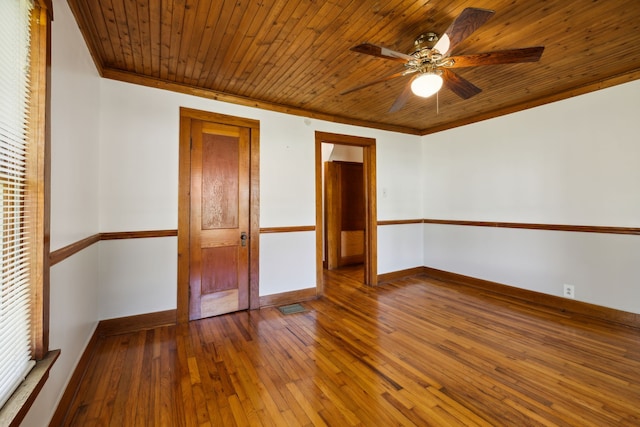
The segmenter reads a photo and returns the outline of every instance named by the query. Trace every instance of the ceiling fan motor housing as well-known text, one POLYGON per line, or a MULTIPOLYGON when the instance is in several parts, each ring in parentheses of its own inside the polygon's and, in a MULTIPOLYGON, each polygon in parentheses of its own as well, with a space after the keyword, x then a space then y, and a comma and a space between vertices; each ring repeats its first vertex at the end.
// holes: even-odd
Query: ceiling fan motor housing
POLYGON ((436 33, 430 32, 422 34, 415 39, 414 44, 414 50, 411 55, 418 53, 424 49, 432 49, 435 45, 439 39, 436 33))

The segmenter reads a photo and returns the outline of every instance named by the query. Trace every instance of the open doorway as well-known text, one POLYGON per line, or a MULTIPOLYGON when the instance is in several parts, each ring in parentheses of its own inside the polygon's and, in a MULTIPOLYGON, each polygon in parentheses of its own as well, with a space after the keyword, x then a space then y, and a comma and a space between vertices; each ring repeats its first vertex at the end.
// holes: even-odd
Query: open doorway
POLYGON ((324 244, 323 267, 329 270, 333 270, 347 266, 364 266, 365 216, 364 175, 362 159, 362 147, 322 143, 323 181, 323 208, 324 244))
MULTIPOLYGON (((316 259, 318 295, 324 293, 323 272, 324 265, 330 268, 361 262, 364 267, 364 283, 373 286, 377 284, 377 231, 375 162, 375 139, 320 132, 316 132, 316 259), (353 192, 358 186, 362 191, 362 207, 352 206, 353 210, 347 217, 344 222, 337 226, 325 223, 323 190, 325 185, 324 176, 325 167, 332 173, 353 184, 355 179, 360 181, 354 185, 350 185, 346 192, 353 192), (327 166, 323 163, 330 158, 329 151, 341 152, 343 154, 334 156, 335 164, 327 166), (332 231, 327 229, 334 227, 332 231)), ((334 205, 343 205, 343 198, 349 199, 351 194, 333 193, 334 205)))

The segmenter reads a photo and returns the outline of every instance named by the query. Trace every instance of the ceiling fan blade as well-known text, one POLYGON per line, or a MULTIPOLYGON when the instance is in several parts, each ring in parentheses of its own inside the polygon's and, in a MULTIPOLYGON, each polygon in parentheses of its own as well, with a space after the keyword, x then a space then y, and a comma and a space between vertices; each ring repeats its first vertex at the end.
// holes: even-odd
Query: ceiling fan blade
POLYGON ((386 59, 389 59, 399 61, 403 63, 414 59, 414 57, 380 46, 368 43, 364 43, 354 47, 350 49, 353 51, 366 54, 386 59))
POLYGON ((402 92, 396 99, 394 103, 389 110, 390 114, 396 112, 403 108, 406 103, 410 97, 412 93, 411 84, 418 76, 414 76, 405 86, 402 92))
POLYGON ((454 61, 453 65, 446 68, 460 68, 485 65, 491 65, 515 63, 530 62, 537 62, 540 58, 544 50, 544 46, 533 47, 498 51, 468 55, 454 56, 447 58, 454 61))
POLYGON ((482 91, 482 90, 465 79, 456 74, 448 69, 442 69, 443 75, 444 85, 453 92, 457 95, 463 99, 468 99, 476 95, 482 91))
POLYGON ((465 8, 462 12, 450 25, 440 38, 434 47, 443 55, 445 55, 452 50, 458 44, 468 37, 476 30, 491 18, 495 12, 492 10, 476 8, 465 8))
POLYGON ((341 95, 345 95, 367 87, 377 84, 381 83, 416 72, 416 70, 407 69, 402 71, 385 77, 381 79, 366 83, 349 89, 341 93, 341 95))

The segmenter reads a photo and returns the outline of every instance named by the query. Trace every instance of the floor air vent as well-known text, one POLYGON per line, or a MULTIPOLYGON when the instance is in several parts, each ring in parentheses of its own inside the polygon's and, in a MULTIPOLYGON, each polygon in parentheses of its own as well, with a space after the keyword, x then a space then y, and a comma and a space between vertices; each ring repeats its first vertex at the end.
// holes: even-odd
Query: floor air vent
POLYGON ((297 304, 294 304, 283 306, 278 307, 281 313, 285 314, 285 315, 303 312, 307 310, 300 304, 296 303, 297 304))

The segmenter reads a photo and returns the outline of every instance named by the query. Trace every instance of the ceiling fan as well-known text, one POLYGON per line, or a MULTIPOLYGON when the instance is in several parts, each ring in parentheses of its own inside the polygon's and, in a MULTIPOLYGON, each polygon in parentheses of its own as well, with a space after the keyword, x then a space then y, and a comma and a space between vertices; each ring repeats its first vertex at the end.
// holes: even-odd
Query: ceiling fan
POLYGON ((540 46, 467 55, 449 56, 450 52, 460 43, 491 18, 495 12, 491 10, 476 8, 466 8, 450 25, 440 38, 433 31, 420 35, 414 42, 414 50, 409 55, 369 43, 364 43, 350 49, 353 51, 404 63, 404 70, 386 77, 349 89, 341 94, 347 94, 373 85, 409 75, 413 76, 388 112, 398 112, 408 100, 412 93, 418 96, 427 97, 439 91, 443 84, 462 99, 469 99, 483 90, 456 74, 451 69, 477 66, 529 62, 535 62, 539 60, 544 50, 544 46, 540 46))

